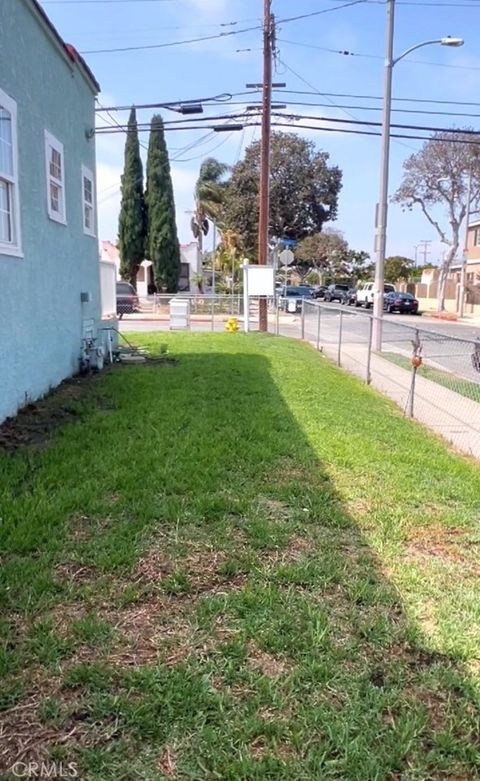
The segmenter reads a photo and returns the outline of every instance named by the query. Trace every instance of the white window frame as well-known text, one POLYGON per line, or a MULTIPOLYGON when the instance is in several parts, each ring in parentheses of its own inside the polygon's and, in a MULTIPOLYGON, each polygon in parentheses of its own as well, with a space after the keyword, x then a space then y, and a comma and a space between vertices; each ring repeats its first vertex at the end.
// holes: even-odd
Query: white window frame
POLYGON ((82 164, 81 171, 82 215, 83 225, 83 231, 85 235, 95 237, 96 233, 95 226, 96 228, 95 189, 95 182, 93 172, 89 168, 82 164), (84 179, 88 179, 91 183, 92 191, 92 202, 88 203, 85 198, 84 183, 84 179), (88 228, 86 224, 86 210, 87 206, 91 208, 92 227, 88 228))
POLYGON ((11 116, 12 152, 12 162, 13 174, 10 175, 0 171, 0 179, 7 182, 10 186, 12 207, 12 226, 13 240, 9 242, 0 241, 0 254, 15 257, 23 257, 21 241, 20 218, 19 182, 18 169, 18 149, 17 126, 17 103, 0 88, 0 104, 11 116))
POLYGON ((49 131, 45 130, 45 149, 46 171, 47 209, 49 218, 54 221, 61 224, 66 225, 66 205, 65 182, 65 166, 64 147, 62 143, 52 135, 49 131), (51 182, 61 188, 62 198, 62 212, 57 212, 51 208, 50 186, 51 182), (52 149, 61 155, 61 180, 51 175, 50 168, 50 150, 52 149))

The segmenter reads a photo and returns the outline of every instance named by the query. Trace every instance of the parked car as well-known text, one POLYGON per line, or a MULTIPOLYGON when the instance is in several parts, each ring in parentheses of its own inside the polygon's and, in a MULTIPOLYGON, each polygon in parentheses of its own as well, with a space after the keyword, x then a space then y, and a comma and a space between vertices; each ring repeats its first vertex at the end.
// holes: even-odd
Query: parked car
POLYGON ((283 287, 278 301, 279 308, 288 311, 293 311, 293 300, 295 303, 295 312, 300 312, 302 309, 302 298, 312 298, 312 288, 307 285, 301 285, 299 286, 291 286, 283 287))
POLYGON ((116 283, 116 310, 120 320, 124 314, 131 314, 139 311, 139 298, 133 286, 127 282, 122 281, 116 283))
POLYGON ((418 301, 411 293, 388 292, 384 297, 384 310, 390 313, 396 312, 403 313, 408 312, 412 314, 418 314, 418 301))
POLYGON ((326 289, 327 291, 327 286, 323 285, 315 285, 313 289, 313 298, 318 299, 323 299, 325 295, 326 289))
POLYGON ((340 284, 336 283, 328 286, 327 290, 325 291, 324 298, 325 302, 330 302, 337 301, 341 303, 344 295, 348 291, 350 286, 347 284, 340 284))
POLYGON ((341 303, 350 306, 356 304, 356 300, 357 292, 356 288, 349 288, 342 297, 341 303))
MULTIPOLYGON (((357 296, 355 306, 359 307, 363 305, 367 309, 373 305, 375 284, 372 282, 367 282, 360 286, 360 287, 357 291, 357 296)), ((384 283, 384 294, 387 294, 391 292, 395 292, 395 286, 389 283, 384 283)))

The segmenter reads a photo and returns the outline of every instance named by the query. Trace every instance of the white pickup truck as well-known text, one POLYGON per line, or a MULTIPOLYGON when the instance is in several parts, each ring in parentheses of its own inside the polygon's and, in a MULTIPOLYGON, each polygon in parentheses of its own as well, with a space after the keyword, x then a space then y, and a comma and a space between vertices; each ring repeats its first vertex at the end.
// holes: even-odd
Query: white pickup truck
MULTIPOLYGON (((360 286, 357 291, 355 306, 358 307, 363 306, 367 309, 373 305, 375 284, 371 281, 360 286)), ((385 283, 384 286, 384 293, 395 292, 395 288, 393 284, 385 283)))

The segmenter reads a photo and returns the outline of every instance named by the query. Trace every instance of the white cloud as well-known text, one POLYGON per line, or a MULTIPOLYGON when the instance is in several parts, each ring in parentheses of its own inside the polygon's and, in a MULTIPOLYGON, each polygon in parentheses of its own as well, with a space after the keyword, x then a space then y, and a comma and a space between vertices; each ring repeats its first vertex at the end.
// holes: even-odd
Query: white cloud
POLYGON ((207 13, 215 13, 219 11, 226 11, 228 4, 228 0, 188 0, 188 4, 194 8, 202 12, 207 13))

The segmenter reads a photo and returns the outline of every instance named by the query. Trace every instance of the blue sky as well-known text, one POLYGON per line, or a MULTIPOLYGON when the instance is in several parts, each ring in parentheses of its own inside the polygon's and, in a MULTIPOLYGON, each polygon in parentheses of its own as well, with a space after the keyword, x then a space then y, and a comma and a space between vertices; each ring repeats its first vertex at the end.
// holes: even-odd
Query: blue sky
MULTIPOLYGON (((287 82, 287 90, 378 96, 382 94, 385 9, 383 2, 367 2, 334 11, 340 0, 272 0, 277 20, 324 9, 329 12, 302 20, 280 23, 278 33, 279 62, 275 80, 287 82), (355 56, 337 54, 338 50, 355 52, 355 56)), ((245 91, 245 83, 261 81, 261 29, 245 33, 169 48, 84 55, 103 88, 99 99, 103 105, 163 102, 245 91)), ((43 6, 65 40, 81 51, 165 43, 261 25, 262 0, 128 0, 124 2, 72 0, 42 0, 43 6)), ((397 0, 395 46, 396 55, 415 43, 448 35, 464 37, 465 45, 457 50, 433 45, 414 53, 394 68, 394 97, 479 102, 480 56, 477 52, 477 32, 480 22, 479 0, 397 0)), ((342 168, 344 180, 337 221, 330 225, 342 231, 352 247, 372 252, 374 212, 378 194, 380 138, 298 130, 330 154, 330 161, 342 168)), ((191 241, 188 212, 193 204, 192 192, 202 159, 210 154, 227 163, 235 164, 252 138, 258 138, 258 129, 248 128, 243 132, 205 136, 205 129, 167 133, 175 192, 180 241, 191 241)), ((124 135, 116 134, 97 137, 97 176, 100 239, 116 239, 119 203, 119 179, 123 162, 124 135)), ((388 253, 413 256, 415 244, 431 239, 429 260, 439 260, 443 249, 430 226, 420 214, 392 205, 389 212, 388 253)), ((281 102, 300 101, 323 103, 327 106, 292 106, 288 111, 314 116, 381 120, 381 113, 360 108, 343 109, 338 106, 381 106, 380 100, 288 94, 281 102)), ((479 126, 480 107, 395 102, 395 109, 468 112, 479 118, 394 111, 394 122, 450 127, 479 126)), ((392 141, 390 191, 392 195, 401 180, 403 160, 422 146, 420 141, 392 141)), ((152 111, 139 112, 139 121, 149 121, 152 111)), ((219 105, 219 113, 243 109, 219 105)), ((178 115, 165 110, 164 119, 179 119, 178 115)), ((126 121, 127 112, 115 114, 119 121, 126 121)), ((147 144, 148 134, 142 135, 142 143, 147 144)), ((204 114, 217 114, 217 107, 204 114)))

